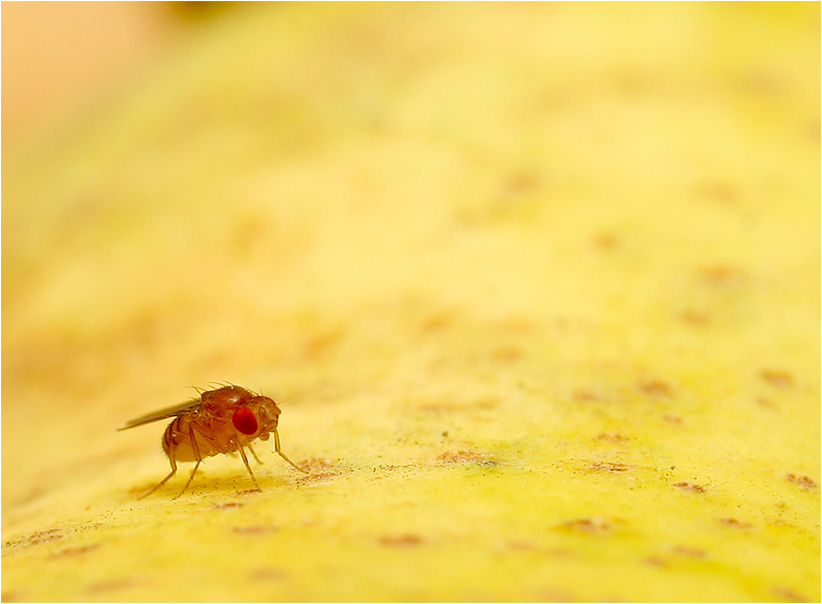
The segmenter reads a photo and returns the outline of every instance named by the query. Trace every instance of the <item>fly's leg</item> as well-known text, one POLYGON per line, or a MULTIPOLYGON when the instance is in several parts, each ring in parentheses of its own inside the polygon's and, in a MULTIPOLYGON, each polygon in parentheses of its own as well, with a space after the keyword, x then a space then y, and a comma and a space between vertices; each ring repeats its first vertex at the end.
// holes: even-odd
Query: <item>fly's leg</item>
POLYGON ((172 499, 177 499, 185 492, 192 481, 202 460, 201 459, 196 462, 192 472, 182 491, 172 499))
POLYGON ((176 473, 177 469, 175 458, 173 452, 172 448, 169 453, 169 457, 171 466, 171 472, 158 484, 142 495, 138 497, 138 500, 142 499, 146 497, 154 492, 164 484, 176 473))
POLYGON ((258 464, 263 465, 263 463, 257 455, 253 448, 252 448, 251 444, 248 444, 247 446, 249 450, 252 454, 255 459, 258 463, 258 464))
POLYGON ((191 474, 182 491, 172 499, 176 499, 179 497, 185 492, 192 481, 202 460, 197 442, 195 438, 193 428, 191 423, 188 424, 188 429, 190 440, 197 460, 191 474))
POLYGON ((281 449, 278 432, 276 429, 273 431, 274 437, 274 448, 275 452, 279 454, 283 459, 296 469, 302 472, 307 473, 307 471, 299 467, 284 454, 281 449))
POLYGON ((254 484, 258 491, 262 492, 262 490, 259 486, 249 464, 247 457, 244 450, 242 446, 240 446, 239 451, 250 476, 254 484))
POLYGON ((173 436, 177 429, 178 419, 169 425, 164 433, 162 442, 164 451, 166 452, 170 462, 171 472, 158 484, 137 499, 142 499, 153 493, 169 480, 177 471, 176 457, 175 453, 176 449, 176 443, 173 436))

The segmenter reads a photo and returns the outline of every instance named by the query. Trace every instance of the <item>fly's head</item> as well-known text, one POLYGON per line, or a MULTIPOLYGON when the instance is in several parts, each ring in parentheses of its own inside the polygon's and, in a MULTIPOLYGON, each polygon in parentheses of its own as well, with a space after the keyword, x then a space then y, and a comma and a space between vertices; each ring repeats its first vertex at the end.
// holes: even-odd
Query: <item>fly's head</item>
POLYGON ((237 431, 253 438, 258 437, 262 440, 267 440, 269 433, 275 431, 277 427, 280 410, 272 398, 262 396, 255 396, 237 406, 232 417, 232 422, 237 431))

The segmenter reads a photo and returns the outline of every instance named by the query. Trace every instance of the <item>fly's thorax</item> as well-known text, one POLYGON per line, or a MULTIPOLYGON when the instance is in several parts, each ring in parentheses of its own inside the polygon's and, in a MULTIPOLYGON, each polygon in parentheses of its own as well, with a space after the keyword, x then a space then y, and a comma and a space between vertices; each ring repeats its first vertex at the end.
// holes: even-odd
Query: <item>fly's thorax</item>
POLYGON ((252 400, 254 396, 250 391, 238 386, 227 386, 214 390, 203 392, 201 396, 202 410, 213 417, 219 418, 224 417, 230 417, 234 410, 241 404, 246 404, 252 400))

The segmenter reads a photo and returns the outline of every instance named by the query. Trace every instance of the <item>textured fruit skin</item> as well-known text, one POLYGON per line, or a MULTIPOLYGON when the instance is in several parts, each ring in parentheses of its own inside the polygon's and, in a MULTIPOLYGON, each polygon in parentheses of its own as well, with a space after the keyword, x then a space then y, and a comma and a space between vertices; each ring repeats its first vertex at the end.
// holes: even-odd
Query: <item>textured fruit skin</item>
MULTIPOLYGON (((126 96, 25 163, 3 155, 3 600, 44 601, 819 601, 819 6, 795 4, 450 4, 340 5, 319 14, 312 5, 282 5, 212 23, 126 96), (175 400, 180 386, 216 377, 277 389, 288 450, 310 473, 259 471, 260 495, 230 456, 210 457, 184 497, 135 497, 158 479, 160 425, 118 434, 113 429, 148 400, 175 400)), ((172 494, 186 481, 179 475, 167 483, 172 494)))

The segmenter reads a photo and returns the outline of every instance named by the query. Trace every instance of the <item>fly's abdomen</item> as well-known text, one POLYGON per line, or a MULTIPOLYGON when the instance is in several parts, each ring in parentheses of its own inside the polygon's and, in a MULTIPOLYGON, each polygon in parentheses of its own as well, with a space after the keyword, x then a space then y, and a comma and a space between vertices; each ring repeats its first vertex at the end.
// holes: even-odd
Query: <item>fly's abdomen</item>
POLYGON ((210 440, 204 437, 194 424, 197 420, 189 416, 179 416, 168 426, 164 434, 162 443, 164 451, 169 457, 173 456, 176 461, 198 461, 207 457, 227 452, 223 450, 210 440), (192 441, 192 434, 196 443, 192 441))

